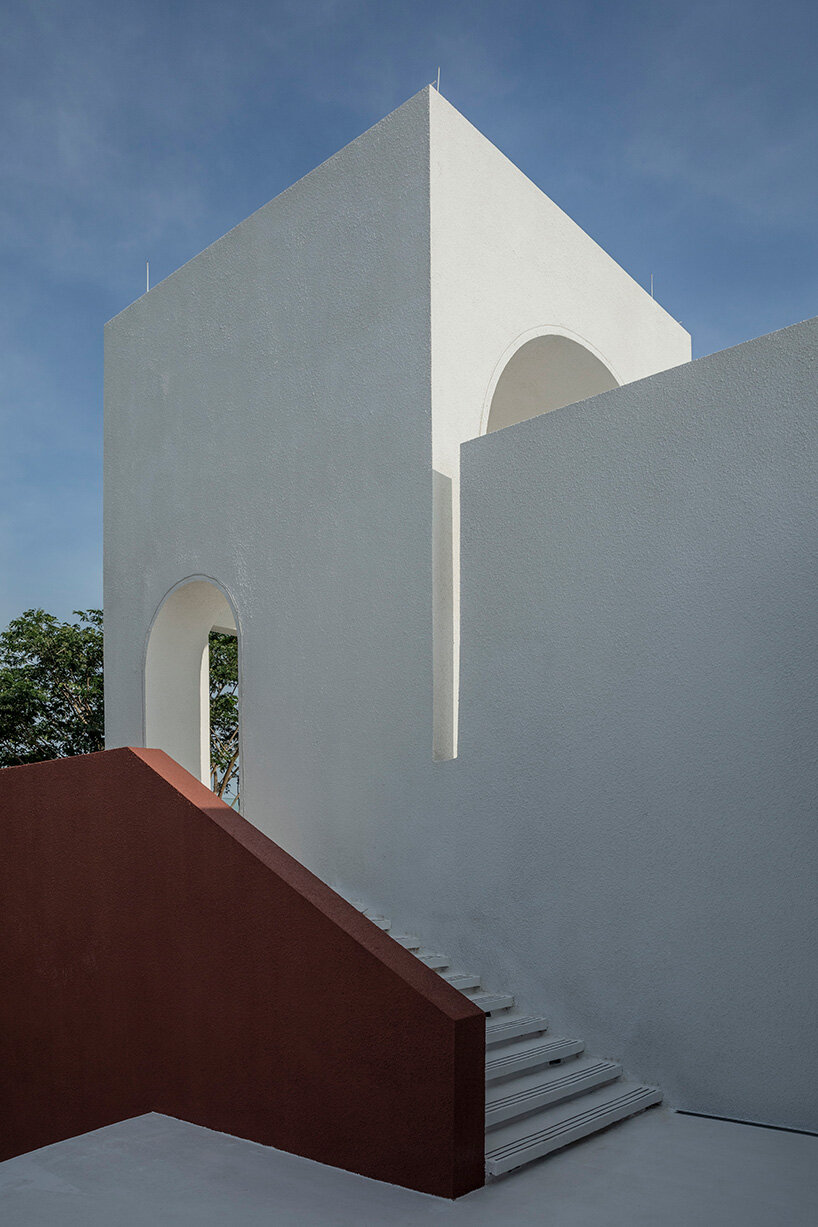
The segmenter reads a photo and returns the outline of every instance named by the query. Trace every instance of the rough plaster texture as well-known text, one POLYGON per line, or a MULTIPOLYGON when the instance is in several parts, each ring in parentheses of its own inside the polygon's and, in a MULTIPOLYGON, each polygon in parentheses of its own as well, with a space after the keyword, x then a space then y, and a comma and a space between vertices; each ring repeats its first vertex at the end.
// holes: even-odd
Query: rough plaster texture
POLYGON ((364 825, 392 810, 399 779, 393 765, 405 755, 431 759, 432 660, 431 591, 432 489, 429 352, 429 279, 428 102, 422 94, 202 253, 109 324, 106 336, 105 563, 107 745, 144 744, 143 675, 147 630, 167 590, 187 576, 213 577, 229 596, 241 626, 243 797, 248 812, 264 815, 273 797, 300 833, 292 850, 310 860, 325 843, 315 813, 334 814, 341 836, 348 812, 365 809, 364 825), (363 807, 357 767, 372 762, 371 789, 363 807))
POLYGON ((519 949, 513 980, 527 999, 546 1002, 558 1026, 573 1026, 595 1050, 662 1084, 672 1104, 735 1117, 816 1129, 818 979, 816 965, 818 839, 815 663, 818 653, 818 504, 816 496, 818 321, 814 320, 485 438, 464 448, 464 613, 460 813, 469 817, 463 869, 472 879, 484 915, 476 917, 470 946, 498 970, 519 949))
POLYGON ((565 336, 551 334, 532 338, 522 345, 504 367, 492 395, 485 431, 502 429, 539 415, 615 388, 619 385, 608 368, 585 347, 565 336))
POLYGON ((677 1106, 798 1126, 813 1118, 804 1087, 812 1059, 804 1022, 814 982, 807 932, 815 842, 803 810, 812 796, 811 627, 807 612, 805 443, 814 437, 814 325, 807 325, 466 443, 462 757, 432 762, 433 624, 438 675, 456 682, 458 496, 456 458, 460 441, 480 432, 504 362, 539 331, 581 340, 623 383, 685 360, 685 332, 444 101, 425 91, 111 321, 106 338, 106 703, 109 746, 144 740, 142 676, 147 629, 166 591, 187 576, 212 576, 237 610, 241 646, 243 795, 247 817, 325 880, 382 907, 400 925, 467 961, 492 989, 508 989, 641 1077, 659 1081, 677 1106), (563 237, 551 255, 527 258, 521 238, 553 224, 563 237))
MULTIPOLYGON (((551 354, 551 368, 539 388, 541 412, 690 360, 690 335, 573 221, 436 91, 429 91, 430 122, 431 278, 433 464, 451 483, 451 538, 436 537, 436 549, 448 551, 452 562, 440 565, 440 573, 451 574, 451 589, 435 588, 435 626, 437 657, 453 664, 435 668, 435 753, 441 759, 457 753, 459 641, 459 445, 486 432, 495 391, 505 367, 523 345, 544 336, 588 349, 590 362, 564 364, 570 375, 562 389, 554 372, 561 364, 551 354), (597 361, 610 371, 610 379, 601 383, 597 361)), ((521 416, 529 416, 534 405, 528 404, 521 416)))
MULTIPOLYGON (((303 756, 316 711, 302 724, 304 678, 290 675, 310 625, 320 650, 309 649, 317 685, 336 684, 346 700, 369 690, 365 674, 375 666, 408 718, 402 697, 434 680, 433 749, 439 759, 456 751, 459 654, 459 444, 485 431, 492 392, 506 361, 524 341, 567 346, 611 366, 613 382, 639 377, 689 358, 689 336, 584 233, 435 91, 428 88, 111 321, 106 334, 106 684, 109 746, 155 739, 189 767, 202 757, 204 721, 175 733, 169 729, 200 679, 199 670, 178 661, 157 705, 142 685, 144 637, 166 592, 189 577, 213 577, 243 621, 243 759, 247 805, 263 795, 267 745, 252 740, 282 718, 293 736, 286 756, 303 756), (401 653, 395 654, 388 597, 403 584, 417 616, 412 631, 402 618, 401 653), (335 654, 331 640, 349 635, 353 623, 361 641, 335 654), (332 615, 321 587, 331 586, 332 615)), ((543 389, 542 409, 600 390, 598 374, 578 363, 566 388, 543 389)), ((394 712, 363 707, 356 722, 364 740, 394 721, 394 712)), ((148 690, 157 691, 168 652, 150 652, 148 690)), ((426 720, 410 736, 429 736, 426 720)))

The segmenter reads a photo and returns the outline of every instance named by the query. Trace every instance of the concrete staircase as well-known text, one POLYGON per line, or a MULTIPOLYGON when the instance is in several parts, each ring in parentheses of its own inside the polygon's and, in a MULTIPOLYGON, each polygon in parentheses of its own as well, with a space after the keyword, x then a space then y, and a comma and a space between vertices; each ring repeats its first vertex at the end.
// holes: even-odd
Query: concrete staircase
POLYGON ((474 1002, 486 1014, 486 1124, 485 1147, 486 1174, 490 1177, 500 1176, 661 1102, 661 1092, 656 1088, 622 1080, 622 1068, 615 1062, 585 1055, 583 1041, 550 1035, 545 1017, 525 1015, 516 1009, 513 996, 489 992, 482 986, 480 976, 453 969, 448 956, 425 949, 415 936, 392 931, 389 920, 356 901, 355 905, 370 920, 474 1002))

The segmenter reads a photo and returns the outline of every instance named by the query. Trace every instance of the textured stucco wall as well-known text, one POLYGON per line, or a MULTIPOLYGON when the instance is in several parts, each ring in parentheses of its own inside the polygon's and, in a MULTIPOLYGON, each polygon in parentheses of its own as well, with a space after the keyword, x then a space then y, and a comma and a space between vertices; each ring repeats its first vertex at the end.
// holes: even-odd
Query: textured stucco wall
MULTIPOLYGON (((109 325, 106 341, 106 708, 108 746, 142 743, 145 636, 164 595, 185 576, 216 579, 235 608, 241 645, 243 797, 248 818, 330 884, 380 905, 398 924, 455 955, 494 989, 508 989, 641 1077, 657 1079, 677 1106, 794 1125, 805 1122, 808 1048, 805 1015, 812 966, 806 957, 814 859, 812 797, 814 615, 806 602, 806 554, 817 538, 804 522, 815 404, 814 323, 660 375, 464 445, 464 617, 461 757, 432 762, 433 571, 451 593, 454 563, 432 540, 456 541, 451 477, 440 471, 433 492, 432 410, 454 414, 457 385, 472 428, 510 330, 536 327, 538 320, 484 315, 463 296, 444 328, 435 270, 458 253, 430 249, 430 110, 448 106, 425 91, 149 293, 109 325), (482 375, 464 359, 479 350, 482 375)), ((687 336, 620 270, 605 292, 611 329, 618 285, 639 326, 613 364, 622 380, 639 378, 638 348, 667 338, 664 366, 684 361, 687 336)), ((508 166, 522 208, 535 187, 508 166)), ((525 293, 546 296, 549 278, 532 276, 525 293)))
MULTIPOLYGON (((456 753, 459 644, 459 450, 461 443, 485 433, 492 394, 507 362, 524 342, 544 333, 570 339, 588 348, 613 374, 615 383, 624 384, 690 360, 690 335, 589 236, 435 90, 430 91, 431 282, 433 461, 436 470, 451 480, 451 562, 437 569, 451 571, 452 593, 435 591, 435 631, 438 642, 450 641, 451 669, 436 665, 436 751, 441 758, 456 753)), ((582 399, 601 390, 598 377, 593 374, 572 400, 582 399)), ((447 541, 438 534, 436 549, 446 549, 447 541)), ((448 653, 440 646, 437 658, 445 660, 448 653)))
POLYGON ((483 433, 490 389, 516 344, 531 332, 550 329, 562 330, 598 353, 622 384, 690 360, 690 335, 584 231, 434 89, 430 93, 431 258, 434 460, 436 469, 455 478, 458 469, 460 444, 483 433))
POLYGON ((266 206, 115 318, 106 329, 105 571, 107 745, 143 744, 143 672, 146 638, 155 611, 171 587, 190 575, 218 580, 236 611, 241 643, 243 793, 246 809, 297 856, 333 860, 335 843, 376 844, 366 827, 379 824, 392 805, 396 757, 431 757, 431 545, 432 491, 429 352, 428 97, 424 92, 266 206), (272 831, 266 816, 274 802, 279 817, 272 831))
POLYGON ((463 645, 461 715, 462 812, 470 816, 463 866, 483 907, 471 941, 489 966, 513 965, 517 988, 605 1055, 620 1057, 639 1077, 659 1081, 676 1107, 816 1129, 818 978, 815 941, 818 930, 818 690, 818 512, 815 460, 818 437, 818 319, 465 445, 463 452, 463 645))

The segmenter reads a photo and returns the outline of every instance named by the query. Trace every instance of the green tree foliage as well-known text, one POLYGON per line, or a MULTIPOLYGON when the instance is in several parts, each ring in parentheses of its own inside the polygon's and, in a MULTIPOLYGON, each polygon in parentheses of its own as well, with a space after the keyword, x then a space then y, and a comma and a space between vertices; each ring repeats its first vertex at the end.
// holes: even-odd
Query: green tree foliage
POLYGON ((209 638, 210 659, 211 773, 211 787, 218 796, 232 802, 237 809, 240 804, 240 777, 238 711, 238 645, 236 636, 211 631, 209 638))
POLYGON ((62 622, 40 609, 25 611, 0 634, 0 766, 9 766, 102 750, 104 746, 103 693, 103 647, 102 610, 74 611, 77 622, 62 622))
MULTIPOLYGON (((104 748, 103 667, 103 619, 101 610, 74 611, 77 622, 63 622, 39 609, 25 611, 0 634, 0 768, 96 751, 104 748)), ((215 632, 210 634, 211 786, 219 796, 238 807, 240 778, 238 728, 238 654, 236 637, 215 632)))

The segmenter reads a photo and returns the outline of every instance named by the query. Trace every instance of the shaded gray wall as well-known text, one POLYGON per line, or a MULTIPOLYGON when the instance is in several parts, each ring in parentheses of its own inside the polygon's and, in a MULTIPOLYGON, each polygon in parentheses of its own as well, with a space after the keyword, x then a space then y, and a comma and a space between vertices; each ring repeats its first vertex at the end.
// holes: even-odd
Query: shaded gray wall
POLYGON ((641 1078, 658 1080, 676 1107, 816 1129, 816 960, 818 953, 816 778, 818 607, 816 460, 818 424, 818 321, 814 320, 463 445, 463 631, 459 808, 471 825, 463 850, 463 872, 476 878, 488 906, 482 941, 490 965, 517 954, 516 987, 605 1055, 617 1055, 641 1078))

